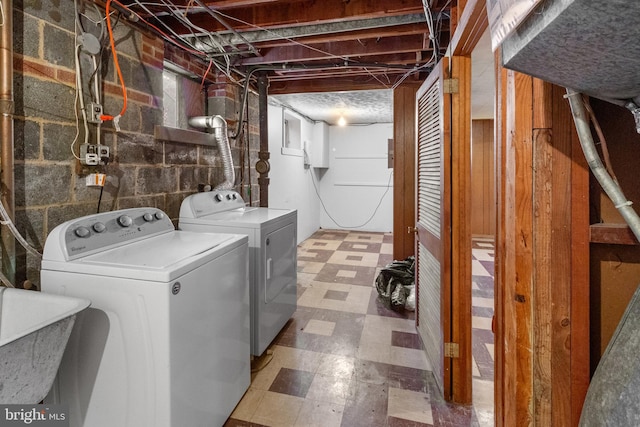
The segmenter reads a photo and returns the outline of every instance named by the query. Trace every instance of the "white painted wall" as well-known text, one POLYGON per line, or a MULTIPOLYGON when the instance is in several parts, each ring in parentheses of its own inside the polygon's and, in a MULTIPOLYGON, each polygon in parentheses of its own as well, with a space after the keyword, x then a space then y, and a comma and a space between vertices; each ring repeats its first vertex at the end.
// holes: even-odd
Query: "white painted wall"
MULTIPOLYGON (((269 174, 270 179, 269 194, 269 208, 297 209, 298 229, 298 244, 303 241, 320 228, 320 204, 311 180, 311 174, 318 174, 316 169, 309 167, 305 167, 303 154, 302 150, 284 149, 289 154, 283 154, 282 146, 283 142, 283 108, 269 105, 268 110, 269 145, 271 170, 269 174)), ((299 118, 301 126, 300 133, 303 143, 306 142, 309 147, 314 141, 314 124, 288 110, 288 114, 299 118)))
POLYGON ((393 124, 337 127, 319 123, 315 124, 288 110, 286 114, 300 119, 300 134, 302 145, 310 155, 309 162, 314 163, 325 159, 318 157, 324 137, 328 131, 329 159, 327 168, 305 167, 305 159, 302 150, 283 149, 283 122, 285 111, 281 106, 268 105, 270 165, 269 207, 275 208, 298 209, 298 243, 302 242, 320 228, 389 232, 393 231, 393 188, 392 169, 388 169, 387 153, 388 139, 393 138, 393 124))
POLYGON ((387 148, 389 139, 393 138, 393 123, 364 126, 331 126, 329 134, 330 152, 330 165, 320 180, 320 192, 325 208, 321 213, 320 224, 322 228, 340 228, 367 231, 392 232, 393 228, 393 169, 388 169, 387 148))

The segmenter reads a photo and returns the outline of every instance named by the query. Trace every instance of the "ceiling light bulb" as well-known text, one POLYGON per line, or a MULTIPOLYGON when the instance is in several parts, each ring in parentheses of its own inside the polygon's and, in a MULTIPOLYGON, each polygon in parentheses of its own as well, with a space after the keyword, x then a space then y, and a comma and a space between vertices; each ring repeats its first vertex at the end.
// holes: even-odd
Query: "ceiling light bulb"
POLYGON ((338 125, 341 126, 345 126, 346 124, 346 118, 345 120, 344 116, 340 116, 339 120, 338 121, 338 125))

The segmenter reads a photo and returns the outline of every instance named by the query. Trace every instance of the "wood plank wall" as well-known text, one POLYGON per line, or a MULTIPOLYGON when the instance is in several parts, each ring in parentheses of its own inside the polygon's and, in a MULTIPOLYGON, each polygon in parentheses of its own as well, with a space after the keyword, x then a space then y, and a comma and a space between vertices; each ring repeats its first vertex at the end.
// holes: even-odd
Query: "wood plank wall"
POLYGON ((420 84, 405 84, 396 88, 393 95, 394 101, 394 156, 393 160, 394 174, 394 200, 393 207, 394 211, 393 238, 393 258, 398 261, 415 254, 415 237, 413 231, 416 225, 415 191, 416 173, 415 169, 416 161, 416 93, 420 84))
POLYGON ((471 183, 472 205, 471 230, 474 235, 494 236, 495 232, 495 186, 494 163, 494 120, 490 119, 472 120, 472 176, 471 183))
POLYGON ((588 267, 583 263, 589 258, 588 189, 588 172, 580 150, 563 89, 519 73, 499 69, 497 81, 497 158, 498 214, 496 247, 496 425, 501 426, 576 426, 589 379, 589 320, 588 316, 589 292, 588 267))

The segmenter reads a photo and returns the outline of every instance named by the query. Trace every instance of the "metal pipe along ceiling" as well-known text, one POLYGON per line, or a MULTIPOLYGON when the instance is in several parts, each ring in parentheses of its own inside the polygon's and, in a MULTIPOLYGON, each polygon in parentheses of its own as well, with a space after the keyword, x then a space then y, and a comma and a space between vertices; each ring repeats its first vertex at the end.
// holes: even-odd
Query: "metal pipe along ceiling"
MULTIPOLYGON (((14 109, 13 76, 13 0, 0 0, 0 124, 0 181, 1 201, 4 205, 10 219, 14 220, 14 162, 13 158, 14 148, 14 128, 13 117, 14 109)), ((11 282, 15 282, 15 241, 12 234, 7 227, 2 227, 2 269, 5 275, 11 282)))

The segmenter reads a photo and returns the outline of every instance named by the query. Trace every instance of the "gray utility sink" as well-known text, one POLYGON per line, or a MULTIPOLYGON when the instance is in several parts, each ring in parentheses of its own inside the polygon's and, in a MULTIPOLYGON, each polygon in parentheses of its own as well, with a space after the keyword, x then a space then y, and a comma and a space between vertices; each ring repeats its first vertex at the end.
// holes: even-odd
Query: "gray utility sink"
POLYGON ((0 402, 4 404, 37 404, 47 395, 55 377, 77 314, 91 305, 89 300, 20 289, 0 288, 0 402))

